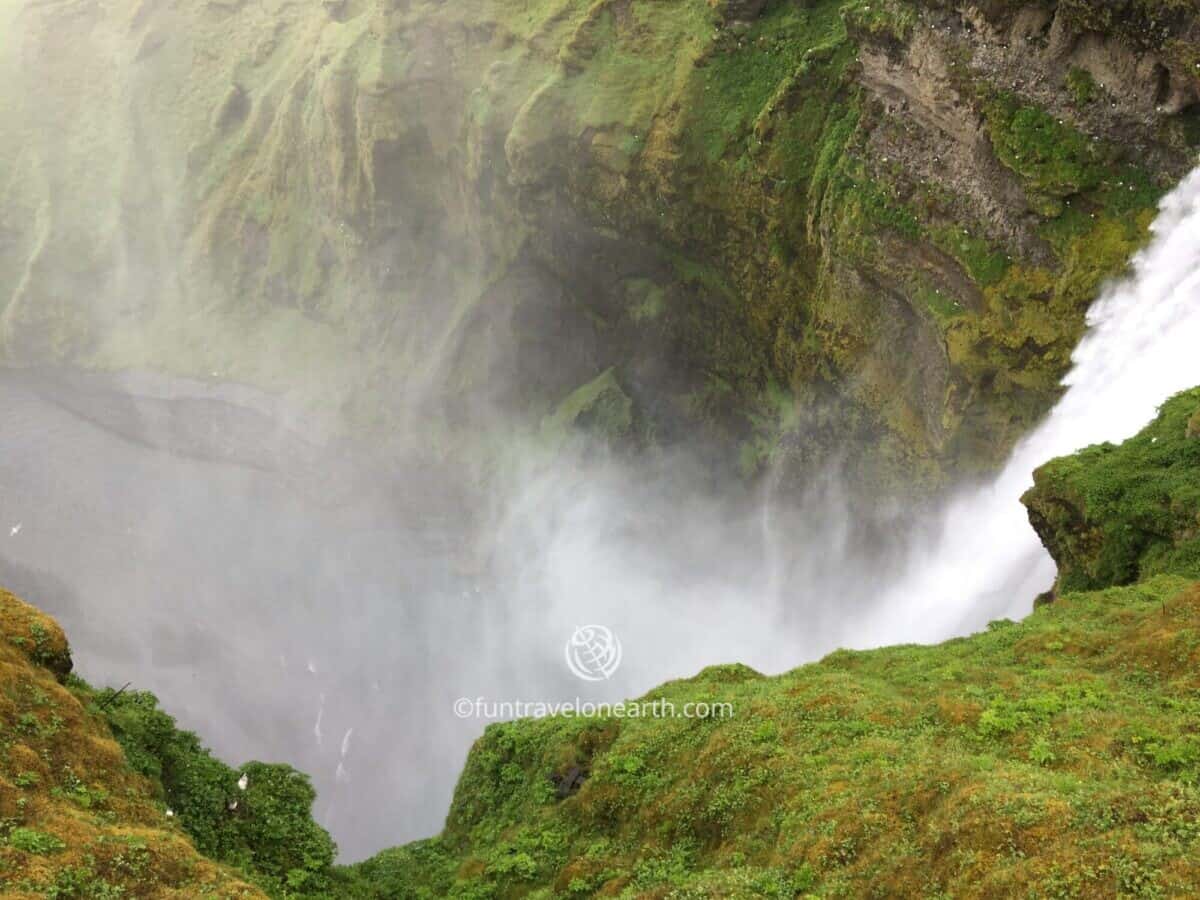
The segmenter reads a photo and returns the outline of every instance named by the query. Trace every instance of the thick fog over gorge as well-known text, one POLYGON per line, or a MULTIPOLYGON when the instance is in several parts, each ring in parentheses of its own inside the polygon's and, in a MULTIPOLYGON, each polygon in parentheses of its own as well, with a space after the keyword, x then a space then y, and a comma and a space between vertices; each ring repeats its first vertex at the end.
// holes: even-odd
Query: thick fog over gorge
MULTIPOLYGON (((693 120, 686 111, 706 93, 749 103, 709 54, 710 14, 576 22, 573 11, 467 28, 448 4, 319 3, 320 11, 209 2, 202 13, 153 5, 122 15, 86 4, 4 4, 0 251, 0 584, 58 618, 70 638, 77 672, 92 683, 148 691, 225 761, 284 761, 312 776, 317 816, 349 862, 441 830, 467 752, 491 720, 486 704, 620 701, 724 662, 779 674, 839 649, 940 641, 1028 614, 1056 575, 1019 502, 1035 468, 1055 456, 1136 433, 1168 396, 1200 380, 1200 172, 1194 172, 1192 83, 1164 74, 1157 92, 1120 84, 1080 121, 1112 143, 1127 130, 1145 144, 1144 172, 1045 130, 1086 159, 1066 188, 1018 157, 1013 100, 990 103, 987 138, 964 138, 963 109, 912 87, 855 16, 743 3, 775 20, 804 15, 803 29, 755 36, 760 53, 792 54, 751 111, 693 120), (847 34, 862 42, 861 107, 917 124, 885 128, 830 89, 813 110, 791 94, 810 77, 842 78, 847 34), (621 641, 620 665, 594 682, 572 672, 570 641, 582 626, 603 626, 621 641), (609 29, 625 37, 668 32, 630 76, 596 47, 609 29), (866 165, 907 154, 913 162, 892 183, 866 165), (693 54, 667 68, 669 38, 693 54)), ((983 44, 990 78, 1018 85, 1019 59, 997 41, 983 44)), ((929 39, 973 43, 985 28, 938 22, 929 39)), ((737 36, 717 39, 722 54, 741 52, 737 36)), ((1070 56, 1078 68, 1102 50, 1070 56)))
POLYGON ((457 698, 541 701, 622 699, 717 662, 739 661, 768 672, 780 672, 841 646, 868 647, 903 640, 932 641, 975 630, 993 618, 1024 615, 1054 576, 1016 500, 1037 460, 1096 440, 1128 436, 1153 414, 1152 402, 1198 377, 1189 351, 1199 337, 1200 183, 1194 176, 1170 201, 1133 281, 1113 288, 1099 305, 1060 410, 1014 455, 1013 471, 994 485, 968 491, 922 525, 898 508, 872 524, 853 520, 837 478, 818 479, 800 496, 776 496, 769 478, 757 487, 717 490, 683 451, 634 462, 586 446, 544 456, 485 483, 415 451, 400 437, 376 445, 330 438, 259 391, 234 385, 133 373, 110 377, 39 369, 4 374, 0 477, 4 500, 3 579, 61 619, 73 636, 78 667, 91 679, 153 690, 221 754, 234 759, 283 759, 312 774, 319 791, 318 814, 351 858, 438 829, 467 748, 485 722, 455 716, 457 698), (563 662, 563 646, 577 625, 608 625, 623 642, 623 666, 602 688, 575 679, 563 662))
MULTIPOLYGON (((356 856, 439 829, 464 754, 487 720, 456 718, 455 699, 510 701, 619 700, 717 662, 740 661, 767 671, 781 671, 850 641, 864 646, 889 640, 856 627, 883 585, 887 553, 897 557, 905 542, 858 534, 834 481, 817 484, 804 502, 768 497, 760 490, 714 491, 698 465, 680 453, 637 464, 600 452, 564 451, 481 487, 453 465, 344 440, 320 445, 249 388, 139 374, 116 377, 25 370, 5 374, 2 481, 5 499, 4 582, 39 602, 71 631, 78 669, 93 680, 151 690, 227 759, 283 759, 312 774, 319 793, 317 812, 347 855, 356 856), (578 625, 610 626, 624 645, 622 668, 603 686, 578 681, 564 664, 564 645, 578 625)), ((982 621, 995 612, 964 608, 960 619, 982 621)))

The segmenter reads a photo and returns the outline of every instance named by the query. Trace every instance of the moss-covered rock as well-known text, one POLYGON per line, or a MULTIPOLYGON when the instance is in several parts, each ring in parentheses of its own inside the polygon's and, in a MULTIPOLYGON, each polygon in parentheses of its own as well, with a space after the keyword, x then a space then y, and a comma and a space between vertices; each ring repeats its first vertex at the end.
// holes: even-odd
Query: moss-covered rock
MULTIPOLYGON (((641 897, 949 896, 1190 897, 1200 893, 1200 707, 1200 570, 1197 566, 1200 444, 1188 436, 1200 399, 1200 388, 1172 398, 1147 430, 1122 445, 1094 447, 1041 468, 1027 502, 1036 525, 1062 567, 1058 595, 1021 622, 994 621, 985 632, 942 644, 837 653, 775 678, 728 664, 661 686, 618 711, 510 722, 489 727, 470 752, 442 834, 342 869, 330 868, 331 843, 308 816, 313 794, 305 779, 285 767, 252 764, 237 771, 217 762, 145 694, 94 690, 61 673, 68 649, 54 623, 4 593, 0 601, 0 872, 6 896, 261 896, 233 877, 236 870, 274 896, 360 898, 641 897), (200 858, 185 832, 210 854, 237 867, 234 871, 200 858), (565 772, 573 773, 570 791, 559 789, 565 772)), ((569 406, 586 410, 614 389, 607 372, 569 406)))
POLYGON ((664 685, 641 700, 677 714, 526 720, 490 727, 470 752, 443 835, 384 853, 350 870, 360 886, 347 896, 412 898, 533 896, 660 897, 924 896, 989 897, 1048 893, 1082 897, 1190 895, 1200 889, 1196 820, 1200 810, 1200 747, 1193 728, 1199 659, 1200 587, 1182 578, 1161 576, 1136 586, 1064 595, 1020 623, 996 622, 984 633, 936 646, 839 653, 781 676, 700 677, 664 685), (589 772, 578 791, 562 799, 549 778, 568 766, 589 772), (683 716, 689 704, 705 704, 706 715, 683 716))
POLYGON ((549 441, 558 442, 566 438, 571 430, 587 432, 609 443, 615 443, 633 436, 634 418, 632 401, 619 384, 611 368, 571 393, 542 424, 542 433, 549 441))
POLYGON ((0 587, 0 632, 6 641, 21 652, 33 663, 49 670, 61 681, 71 673, 73 666, 67 639, 57 622, 0 587))
POLYGON ((204 858, 158 797, 152 783, 130 767, 120 745, 114 741, 92 691, 70 675, 70 651, 58 624, 6 592, 0 590, 0 893, 11 898, 227 898, 259 898, 265 895, 237 871, 204 858))
POLYGON ((1035 472, 1035 485, 1023 498, 1032 524, 1059 566, 1059 590, 1086 590, 1130 583, 1157 573, 1171 573, 1200 579, 1200 446, 1193 438, 1200 388, 1173 397, 1162 408, 1156 420, 1134 438, 1118 446, 1106 443, 1045 465, 1035 472))
POLYGON ((149 693, 123 690, 95 690, 73 675, 67 638, 54 620, 0 588, 0 891, 5 897, 108 898, 248 898, 257 897, 326 898, 335 896, 334 842, 312 819, 314 792, 307 777, 287 766, 250 763, 236 770, 215 759, 194 734, 180 730, 149 693))

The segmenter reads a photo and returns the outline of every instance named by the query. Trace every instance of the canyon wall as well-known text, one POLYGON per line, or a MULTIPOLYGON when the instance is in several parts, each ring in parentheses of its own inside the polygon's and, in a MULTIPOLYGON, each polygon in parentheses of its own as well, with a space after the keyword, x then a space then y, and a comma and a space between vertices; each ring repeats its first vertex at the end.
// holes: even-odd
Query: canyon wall
POLYGON ((774 463, 795 474, 839 460, 861 485, 926 489, 995 464, 1053 401, 1099 283, 1120 270, 1143 239, 1156 199, 1192 165, 1200 137, 1200 29, 1193 0, 1061 3, 665 0, 328 0, 321 4, 237 1, 5 2, 0 112, 13 126, 0 136, 0 345, 10 365, 66 361, 103 368, 146 366, 291 390, 364 426, 414 417, 477 430, 488 413, 591 427, 627 444, 711 446, 718 464, 750 474, 774 463), (613 419, 591 408, 598 396, 628 412, 613 419))

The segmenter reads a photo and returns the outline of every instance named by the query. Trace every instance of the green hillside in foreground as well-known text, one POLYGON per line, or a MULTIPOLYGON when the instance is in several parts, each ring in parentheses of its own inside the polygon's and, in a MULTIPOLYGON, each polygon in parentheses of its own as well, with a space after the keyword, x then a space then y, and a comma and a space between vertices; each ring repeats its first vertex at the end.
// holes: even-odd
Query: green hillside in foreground
MULTIPOLYGON (((1045 467, 1027 501, 1050 548, 1087 546, 1107 564, 1089 569, 1088 592, 1068 590, 1021 622, 997 621, 983 633, 934 646, 901 646, 866 652, 842 652, 771 679, 740 666, 719 666, 651 691, 647 699, 732 703, 734 719, 526 720, 489 727, 470 755, 441 837, 389 851, 353 869, 368 897, 540 897, 718 898, 725 897, 1199 896, 1200 880, 1200 587, 1193 549, 1200 502, 1200 441, 1189 423, 1200 409, 1200 389, 1171 399, 1152 426, 1124 445, 1093 448, 1045 467), (578 792, 560 800, 551 778, 576 766, 589 773, 578 792), (1040 513, 1069 495, 1086 498, 1085 513, 1054 518, 1040 513)), ((1061 581, 1076 585, 1075 551, 1061 581)))
POLYGON ((55 621, 0 589, 0 896, 7 898, 75 898, 95 900, 130 897, 155 898, 261 898, 265 895, 245 882, 239 874, 200 855, 176 816, 168 815, 160 784, 143 775, 113 736, 91 690, 70 673, 71 661, 65 636, 55 621))
POLYGON ((934 646, 901 646, 866 652, 841 651, 776 678, 739 665, 718 666, 651 691, 646 700, 732 704, 734 715, 697 719, 545 718, 490 726, 469 755, 443 833, 350 867, 334 867, 332 841, 311 819, 312 789, 300 772, 256 762, 235 770, 216 760, 143 694, 94 690, 72 675, 66 640, 55 623, 7 593, 0 593, 0 887, 4 897, 101 898, 134 897, 424 898, 1179 897, 1200 895, 1200 574, 1194 562, 1200 494, 1199 388, 1172 398, 1145 432, 1122 445, 1095 447, 1043 467, 1025 500, 1036 528, 1061 563, 1057 596, 1021 622, 995 621, 985 632, 934 646), (574 768, 586 777, 563 792, 554 783, 574 768))

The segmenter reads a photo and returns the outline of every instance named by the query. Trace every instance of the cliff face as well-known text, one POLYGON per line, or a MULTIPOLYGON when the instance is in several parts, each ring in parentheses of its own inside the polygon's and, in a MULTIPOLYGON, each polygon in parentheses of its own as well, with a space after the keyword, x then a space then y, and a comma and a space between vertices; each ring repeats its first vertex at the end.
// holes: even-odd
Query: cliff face
POLYGON ((567 0, 326 0, 325 4, 74 0, 53 6, 9 2, 1 52, 4 182, 0 187, 0 335, 8 362, 69 358, 103 366, 146 365, 285 386, 307 372, 307 393, 373 421, 435 407, 460 420, 486 406, 538 419, 608 369, 633 406, 641 440, 716 437, 749 471, 780 457, 802 468, 854 444, 861 474, 934 484, 947 474, 993 463, 1051 401, 1096 289, 1137 247, 1157 196, 1188 168, 1200 135, 1200 35, 1194 0, 1034 3, 567 0))

